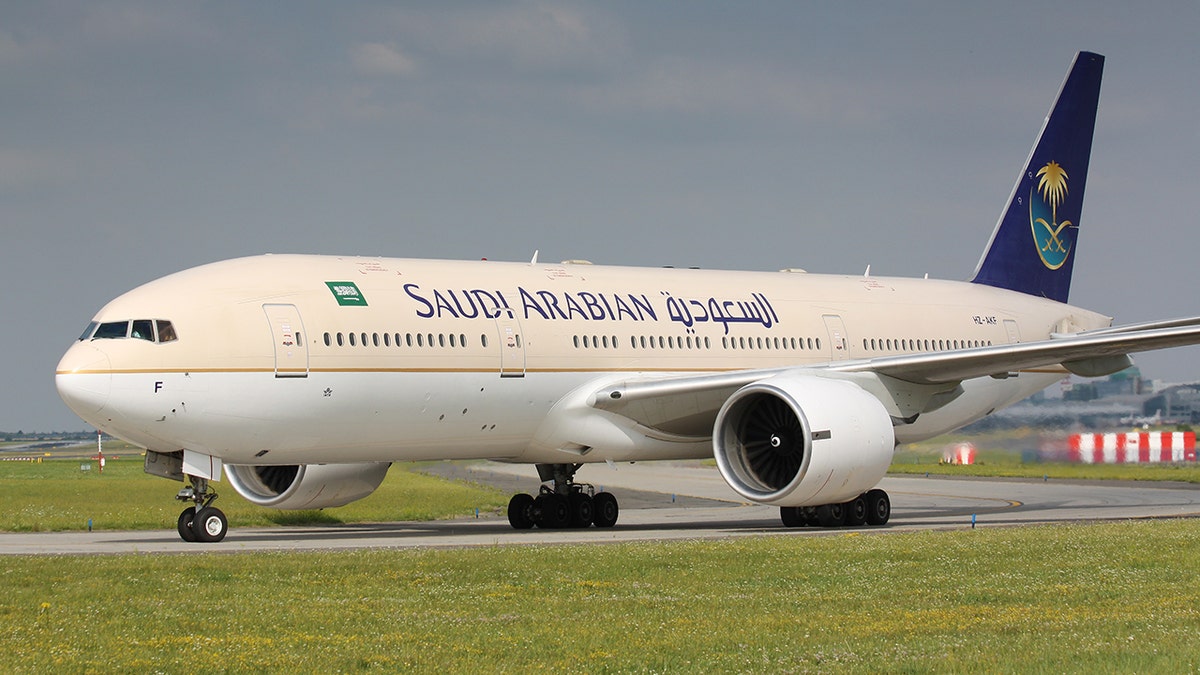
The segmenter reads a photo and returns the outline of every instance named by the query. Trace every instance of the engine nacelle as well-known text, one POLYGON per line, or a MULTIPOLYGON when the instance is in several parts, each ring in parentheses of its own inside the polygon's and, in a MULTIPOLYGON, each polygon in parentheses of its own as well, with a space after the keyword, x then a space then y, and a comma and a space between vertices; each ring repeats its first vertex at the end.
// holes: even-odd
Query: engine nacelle
POLYGON ((377 463, 266 466, 244 465, 225 465, 229 481, 240 495, 257 505, 289 510, 314 509, 341 506, 369 495, 376 490, 386 475, 391 463, 377 463))
POLYGON ((775 506, 809 506, 844 502, 872 488, 881 480, 891 462, 895 446, 893 423, 884 406, 870 393, 850 382, 814 375, 783 375, 749 384, 735 392, 723 405, 715 421, 713 439, 715 457, 722 476, 737 493, 754 503, 775 506))

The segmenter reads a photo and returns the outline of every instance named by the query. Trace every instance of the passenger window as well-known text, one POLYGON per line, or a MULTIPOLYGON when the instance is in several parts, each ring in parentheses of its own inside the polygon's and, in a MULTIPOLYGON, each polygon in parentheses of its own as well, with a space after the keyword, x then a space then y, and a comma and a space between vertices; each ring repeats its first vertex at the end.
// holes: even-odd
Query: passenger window
POLYGON ((88 340, 96 330, 99 324, 96 322, 89 322, 83 333, 79 336, 79 341, 88 340))
POLYGON ((175 330, 171 321, 165 320, 157 320, 157 326, 158 342, 163 343, 174 341, 178 339, 175 330))
POLYGON ((93 335, 93 339, 114 339, 127 337, 129 321, 122 321, 120 322, 108 322, 100 324, 93 335))

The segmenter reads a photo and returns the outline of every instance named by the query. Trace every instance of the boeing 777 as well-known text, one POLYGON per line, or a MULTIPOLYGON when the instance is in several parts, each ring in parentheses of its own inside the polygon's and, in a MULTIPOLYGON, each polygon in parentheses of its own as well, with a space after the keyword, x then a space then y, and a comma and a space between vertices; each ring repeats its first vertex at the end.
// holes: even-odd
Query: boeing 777
POLYGON ((186 541, 220 541, 229 529, 211 484, 226 475, 235 490, 254 504, 287 510, 339 506, 371 494, 394 461, 475 459, 534 464, 542 483, 536 495, 518 493, 509 503, 508 518, 513 528, 613 526, 619 516, 616 497, 573 480, 582 464, 713 457, 728 484, 747 501, 779 507, 784 525, 883 525, 890 519, 890 497, 877 487, 898 445, 952 431, 1037 392, 1069 373, 1096 377, 1126 368, 1131 353, 1200 342, 1200 317, 1111 328, 1112 318, 1067 304, 1104 61, 1097 53, 1077 54, 972 278, 967 282, 817 274, 610 267, 574 261, 557 264, 286 255, 262 255, 208 264, 164 277, 123 294, 102 308, 56 367, 57 389, 85 422, 146 449, 146 472, 187 482, 176 498, 190 504, 178 517, 178 533, 186 541))

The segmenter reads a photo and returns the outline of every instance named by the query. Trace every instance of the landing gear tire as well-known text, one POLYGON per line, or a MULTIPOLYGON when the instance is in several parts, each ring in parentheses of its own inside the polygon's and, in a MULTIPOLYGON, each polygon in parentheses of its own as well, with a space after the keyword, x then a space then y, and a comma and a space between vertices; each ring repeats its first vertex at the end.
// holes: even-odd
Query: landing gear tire
POLYGON ((593 497, 593 522, 597 528, 606 528, 614 526, 618 518, 619 512, 619 506, 616 498, 612 493, 604 492, 600 492, 593 497))
POLYGON ((849 501, 844 504, 845 516, 845 525, 855 527, 859 527, 865 524, 867 520, 868 511, 865 497, 861 496, 849 501))
POLYGON ((210 489, 208 479, 188 474, 186 478, 189 484, 176 495, 176 500, 194 504, 182 510, 177 522, 177 531, 183 541, 190 542, 216 543, 223 540, 229 530, 226 515, 211 505, 218 497, 216 492, 210 489))
POLYGON ((821 527, 829 528, 842 526, 845 521, 845 509, 842 503, 819 506, 816 511, 818 520, 821 527))
POLYGON ((536 510, 539 514, 537 522, 538 526, 545 529, 559 529, 567 527, 571 522, 570 504, 567 496, 553 493, 542 493, 535 501, 536 510))
POLYGON ((599 527, 612 527, 616 522, 619 510, 616 498, 608 493, 597 493, 592 485, 574 482, 575 473, 584 464, 537 464, 538 475, 543 484, 535 498, 525 494, 514 495, 510 500, 508 512, 510 525, 515 529, 528 529, 535 526, 542 529, 585 528, 595 525, 599 527))
POLYGON ((803 507, 781 507, 780 510, 781 519, 784 526, 789 528, 800 527, 806 525, 807 520, 802 510, 803 507))
POLYGON ((515 529, 520 530, 524 530, 533 528, 535 524, 534 513, 534 507, 535 499, 530 495, 525 493, 521 493, 513 496, 510 500, 508 507, 508 519, 511 526, 515 529))
POLYGON ((188 507, 180 513, 177 523, 177 527, 178 533, 183 541, 191 543, 198 541, 193 527, 193 523, 196 512, 196 507, 188 507))
POLYGON ((821 525, 820 519, 817 512, 817 507, 808 506, 806 507, 799 507, 803 516, 807 526, 816 527, 821 525))
POLYGON ((208 543, 220 542, 224 539, 228 531, 228 524, 226 516, 218 509, 214 507, 205 507, 196 512, 192 525, 195 536, 197 541, 208 543))
POLYGON ((587 494, 582 492, 573 492, 568 498, 569 503, 570 523, 570 527, 575 528, 584 528, 588 527, 592 524, 594 507, 593 498, 587 494))
POLYGON ((867 523, 875 526, 884 525, 890 520, 890 499, 888 495, 884 490, 878 489, 872 489, 865 494, 865 500, 867 507, 867 513, 866 517, 867 523))

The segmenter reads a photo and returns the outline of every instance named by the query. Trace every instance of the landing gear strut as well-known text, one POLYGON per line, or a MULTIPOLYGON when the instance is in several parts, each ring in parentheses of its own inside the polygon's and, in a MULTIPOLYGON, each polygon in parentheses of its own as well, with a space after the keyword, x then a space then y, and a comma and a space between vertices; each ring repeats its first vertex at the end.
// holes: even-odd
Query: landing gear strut
POLYGON ((612 527, 617 521, 619 509, 615 496, 607 492, 596 492, 593 486, 574 482, 573 477, 582 464, 538 464, 537 468, 542 482, 553 482, 553 487, 543 485, 536 497, 523 493, 512 496, 508 508, 509 522, 514 529, 529 529, 535 526, 547 529, 596 527, 612 527))
POLYGON ((878 526, 885 525, 890 518, 890 499, 886 492, 880 489, 873 489, 844 503, 817 506, 791 507, 781 507, 780 512, 782 522, 785 527, 816 526, 826 527, 857 526, 867 525, 878 526))
POLYGON ((181 539, 187 542, 197 542, 214 543, 223 540, 228 530, 227 518, 223 512, 211 505, 218 497, 217 493, 209 488, 209 481, 203 478, 187 475, 190 486, 183 489, 176 495, 176 500, 195 503, 182 511, 177 522, 177 529, 181 539))

